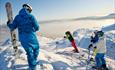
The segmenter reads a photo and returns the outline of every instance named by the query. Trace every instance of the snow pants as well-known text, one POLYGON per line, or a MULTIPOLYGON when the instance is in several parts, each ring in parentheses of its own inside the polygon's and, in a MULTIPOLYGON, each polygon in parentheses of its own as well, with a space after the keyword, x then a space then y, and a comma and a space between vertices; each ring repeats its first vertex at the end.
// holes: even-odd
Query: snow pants
POLYGON ((77 52, 79 52, 74 40, 70 42, 72 43, 71 44, 76 51, 77 52))
POLYGON ((103 66, 101 65, 106 65, 106 60, 105 62, 104 55, 106 54, 102 53, 97 53, 95 58, 96 62, 96 66, 99 67, 103 66))
POLYGON ((33 44, 35 45, 28 43, 21 43, 26 52, 28 61, 29 67, 30 70, 36 70, 37 60, 37 59, 39 52, 39 43, 33 44))

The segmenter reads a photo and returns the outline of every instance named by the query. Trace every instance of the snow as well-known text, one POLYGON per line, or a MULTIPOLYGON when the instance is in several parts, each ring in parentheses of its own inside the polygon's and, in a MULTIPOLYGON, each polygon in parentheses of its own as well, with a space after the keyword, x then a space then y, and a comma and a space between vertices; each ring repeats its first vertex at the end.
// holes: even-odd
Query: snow
POLYGON ((115 30, 115 23, 113 24, 102 28, 102 30, 105 32, 115 30))
MULTIPOLYGON (((73 32, 73 34, 77 45, 78 45, 80 52, 81 53, 74 53, 72 52, 73 48, 70 43, 67 39, 61 38, 52 39, 40 36, 38 36, 38 39, 40 43, 40 53, 38 59, 38 61, 37 70, 86 70, 87 63, 86 61, 88 57, 88 54, 87 47, 90 43, 90 36, 93 34, 91 33, 95 30, 87 29, 79 29, 73 32)), ((0 39, 0 70, 27 70, 28 66, 27 62, 26 53, 23 48, 20 44, 18 41, 19 48, 18 46, 18 53, 17 58, 15 58, 14 53, 14 49, 12 47, 11 42, 9 38, 11 37, 9 36, 6 38, 4 38, 5 33, 8 33, 3 31, 2 33, 4 34, 1 38, 0 36, 1 41, 0 39)), ((114 56, 115 50, 115 30, 110 30, 111 28, 110 26, 102 29, 108 30, 109 28, 109 31, 106 31, 107 43, 107 53, 106 57, 107 65, 110 70, 115 70, 115 54, 114 56)))

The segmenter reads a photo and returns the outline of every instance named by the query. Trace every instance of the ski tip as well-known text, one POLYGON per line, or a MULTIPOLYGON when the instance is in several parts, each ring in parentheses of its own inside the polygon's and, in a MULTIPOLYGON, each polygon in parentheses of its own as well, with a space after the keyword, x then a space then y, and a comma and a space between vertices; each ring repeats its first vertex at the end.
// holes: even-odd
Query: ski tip
POLYGON ((11 3, 10 2, 6 2, 5 7, 11 6, 11 3))

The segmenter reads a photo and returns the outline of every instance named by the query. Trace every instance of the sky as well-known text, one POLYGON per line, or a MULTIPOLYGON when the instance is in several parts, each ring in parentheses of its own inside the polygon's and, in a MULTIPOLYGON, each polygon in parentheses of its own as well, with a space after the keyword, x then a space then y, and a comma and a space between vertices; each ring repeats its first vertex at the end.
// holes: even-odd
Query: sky
POLYGON ((38 21, 50 20, 57 19, 63 19, 76 18, 90 16, 104 16, 115 12, 115 0, 0 0, 0 24, 5 24, 7 20, 5 7, 5 3, 7 2, 11 2, 13 6, 13 17, 15 17, 18 13, 24 3, 27 3, 31 5, 33 9, 32 14, 36 17, 38 21))

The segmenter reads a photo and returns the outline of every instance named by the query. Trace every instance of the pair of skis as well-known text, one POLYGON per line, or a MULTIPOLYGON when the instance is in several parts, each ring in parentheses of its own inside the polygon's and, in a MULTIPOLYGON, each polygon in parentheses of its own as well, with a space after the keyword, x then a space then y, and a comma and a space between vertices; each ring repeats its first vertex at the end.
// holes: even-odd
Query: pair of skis
MULTIPOLYGON (((12 68, 11 66, 12 69, 16 67, 13 66, 15 66, 15 62, 18 56, 17 53, 18 53, 18 49, 16 37, 16 31, 14 30, 12 31, 10 31, 12 44, 14 51, 14 60, 12 64, 12 68)), ((12 6, 10 2, 7 2, 5 5, 7 15, 8 21, 8 22, 12 23, 10 22, 13 22, 13 17, 12 6)))
MULTIPOLYGON (((7 16, 9 22, 12 22, 13 21, 13 17, 12 6, 10 2, 8 2, 5 4, 7 16)), ((16 43, 17 42, 16 37, 16 31, 14 30, 12 31, 10 31, 12 44, 13 47, 15 52, 17 52, 18 47, 16 43)))

